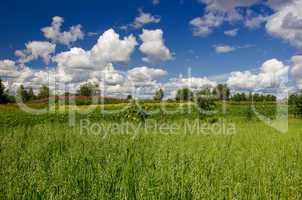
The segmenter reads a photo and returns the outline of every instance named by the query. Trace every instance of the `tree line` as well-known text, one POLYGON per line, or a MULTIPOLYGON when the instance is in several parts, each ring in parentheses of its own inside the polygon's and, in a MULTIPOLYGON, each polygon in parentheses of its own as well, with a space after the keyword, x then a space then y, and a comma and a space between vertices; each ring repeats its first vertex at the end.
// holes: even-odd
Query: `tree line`
MULTIPOLYGON (((225 84, 219 84, 214 88, 207 88, 196 91, 192 91, 192 90, 188 88, 183 88, 179 89, 176 93, 175 100, 179 102, 182 101, 189 101, 198 100, 198 98, 205 97, 210 98, 216 100, 224 100, 237 102, 254 101, 258 102, 263 101, 275 102, 277 100, 276 96, 270 94, 266 94, 250 93, 249 94, 243 93, 236 93, 231 96, 230 88, 225 84)), ((51 96, 52 94, 50 90, 46 85, 42 85, 36 95, 32 87, 26 88, 21 84, 17 90, 16 95, 24 102, 42 99, 45 99, 51 96)), ((95 84, 89 83, 83 83, 80 87, 75 94, 67 93, 63 95, 67 96, 71 95, 76 96, 91 97, 100 95, 99 86, 95 84)), ((15 102, 16 99, 15 96, 10 95, 8 90, 5 89, 4 85, 0 78, 0 103, 4 103, 15 102)), ((160 88, 156 91, 152 100, 159 101, 163 100, 165 95, 164 90, 160 88)), ((289 96, 289 104, 301 104, 301 94, 299 94, 289 96)), ((126 100, 131 100, 132 96, 129 94, 126 98, 126 100)))
POLYGON ((277 100, 276 96, 269 94, 247 93, 249 94, 243 93, 236 93, 232 95, 231 96, 230 88, 225 84, 219 84, 214 88, 207 88, 199 90, 194 92, 188 88, 183 88, 178 90, 175 98, 177 102, 178 101, 193 101, 195 96, 196 99, 201 96, 212 96, 210 97, 216 100, 223 100, 239 102, 250 101, 254 101, 258 102, 263 101, 274 102, 277 100))

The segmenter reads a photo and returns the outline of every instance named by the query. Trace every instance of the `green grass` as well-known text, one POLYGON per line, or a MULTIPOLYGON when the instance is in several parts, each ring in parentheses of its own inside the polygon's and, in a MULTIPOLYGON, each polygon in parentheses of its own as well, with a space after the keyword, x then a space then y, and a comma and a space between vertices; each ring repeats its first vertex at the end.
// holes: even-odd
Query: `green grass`
MULTIPOLYGON (((188 115, 179 115, 162 120, 154 117, 157 122, 170 124, 174 123, 181 127, 171 134, 161 134, 156 130, 150 130, 146 132, 143 128, 138 129, 138 134, 115 133, 95 135, 90 133, 81 133, 79 123, 74 127, 70 127, 65 120, 53 120, 60 117, 62 113, 51 114, 52 120, 48 120, 48 116, 38 116, 44 119, 37 123, 20 122, 24 116, 20 116, 22 112, 5 110, 0 118, 11 117, 15 114, 17 123, 0 127, 0 199, 302 199, 302 119, 289 119, 289 133, 282 134, 269 127, 257 120, 247 121, 244 117, 224 116, 225 123, 234 123, 236 127, 236 135, 200 134, 196 130, 185 133, 185 119, 190 119, 189 123, 195 123, 188 115)), ((99 121, 96 117, 95 122, 101 123, 107 127, 115 124, 116 120, 99 121)), ((246 108, 232 106, 232 110, 239 113, 246 108)), ((26 116, 33 121, 35 116, 26 116)), ((133 126, 138 124, 131 121, 133 126)))

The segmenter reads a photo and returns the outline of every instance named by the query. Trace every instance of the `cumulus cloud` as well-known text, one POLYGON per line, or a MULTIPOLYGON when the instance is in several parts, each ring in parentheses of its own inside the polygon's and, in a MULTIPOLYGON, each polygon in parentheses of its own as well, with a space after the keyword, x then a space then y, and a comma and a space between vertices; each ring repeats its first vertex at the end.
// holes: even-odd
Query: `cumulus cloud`
POLYGON ((284 7, 285 6, 292 4, 292 3, 297 0, 267 0, 267 5, 270 7, 274 10, 278 10, 284 7))
POLYGON ((17 50, 15 53, 15 55, 19 57, 19 62, 22 63, 26 63, 39 58, 42 58, 45 64, 48 64, 50 60, 51 56, 55 51, 56 45, 46 41, 33 41, 26 44, 26 49, 24 50, 17 50))
POLYGON ((295 79, 297 83, 298 88, 301 89, 302 89, 302 56, 300 55, 296 56, 293 56, 291 59, 291 60, 293 64, 293 66, 291 72, 295 79))
POLYGON ((97 73, 101 73, 109 64, 114 63, 128 63, 137 43, 135 37, 131 35, 122 39, 120 37, 113 29, 109 29, 102 34, 99 38, 97 42, 92 48, 91 50, 85 50, 81 48, 72 48, 68 51, 60 53, 53 58, 53 61, 57 63, 60 73, 62 77, 70 77, 68 78, 63 78, 63 80, 74 81, 80 81, 89 78, 97 73))
POLYGON ((17 67, 15 62, 11 60, 6 59, 4 60, 0 60, 0 76, 3 77, 7 78, 10 77, 14 77, 18 76, 18 74, 17 67))
POLYGON ((196 17, 189 22, 193 29, 193 36, 200 36, 204 37, 212 33, 214 29, 221 26, 225 22, 231 23, 238 22, 243 22, 246 26, 251 28, 255 28, 265 21, 265 16, 259 15, 254 15, 248 8, 259 3, 259 0, 243 0, 245 1, 231 0, 226 1, 224 0, 198 0, 205 5, 205 14, 200 17, 196 17), (240 12, 244 9, 247 12, 240 12))
POLYGON ((278 88, 282 82, 282 81, 287 80, 288 71, 289 67, 285 65, 284 64, 284 63, 276 59, 270 59, 272 60, 268 60, 262 64, 261 68, 259 73, 252 73, 251 71, 247 71, 241 72, 242 71, 232 72, 231 74, 227 81, 227 84, 231 87, 237 89, 251 89, 258 90, 268 88, 278 88))
POLYGON ((232 30, 228 30, 224 31, 224 34, 231 37, 235 37, 238 33, 239 29, 230 29, 232 30))
POLYGON ((129 62, 131 56, 137 44, 136 38, 132 35, 131 35, 120 40, 120 36, 113 29, 106 30, 99 38, 96 45, 92 48, 91 53, 91 58, 94 63, 99 64, 97 63, 108 62, 125 63, 129 62))
MULTIPOLYGON (((227 1, 223 0, 200 0, 198 1, 206 5, 205 12, 203 16, 195 18, 190 21, 190 24, 193 28, 193 36, 200 36, 204 37, 212 33, 214 29, 220 26, 225 22, 230 22, 230 23, 238 21, 245 21, 245 16, 240 12, 239 12, 238 8, 246 8, 255 4, 259 2, 259 0, 243 0, 245 1, 231 0, 227 1)), ((249 20, 253 20, 250 17, 249 20)))
MULTIPOLYGON (((75 47, 60 53, 53 57, 52 56, 52 61, 57 64, 56 68, 35 70, 29 68, 23 63, 16 63, 10 60, 4 60, 0 61, 0 77, 8 77, 13 84, 8 84, 12 90, 16 91, 17 88, 22 84, 26 87, 30 86, 37 90, 42 84, 52 83, 50 88, 54 90, 56 86, 59 92, 66 88, 75 93, 80 84, 87 81, 100 83, 107 89, 112 91, 120 89, 124 87, 126 92, 131 88, 126 80, 127 78, 127 72, 122 73, 116 70, 113 64, 118 63, 128 63, 133 52, 137 44, 136 38, 132 35, 122 38, 112 29, 109 29, 102 34, 94 46, 89 50, 75 47)), ((31 43, 27 47, 28 51, 19 51, 25 54, 24 55, 28 56, 41 57, 46 54, 39 53, 43 51, 37 47, 38 51, 30 46, 36 46, 31 43)))
POLYGON ((54 17, 53 17, 51 26, 45 27, 41 29, 41 30, 46 38, 51 40, 52 42, 57 43, 63 44, 68 46, 72 43, 78 40, 80 40, 84 38, 84 34, 81 29, 82 27, 80 24, 73 26, 70 27, 69 31, 61 31, 62 23, 63 25, 64 20, 62 17, 56 16, 54 17))
POLYGON ((161 29, 151 30, 147 30, 143 29, 143 33, 139 36, 143 43, 139 48, 139 49, 145 56, 142 60, 149 63, 156 63, 171 60, 172 56, 170 50, 165 46, 163 36, 163 32, 161 29))
MULTIPOLYGON (((274 6, 277 10, 276 13, 269 17, 266 26, 267 31, 274 36, 281 38, 287 41, 293 45, 299 48, 302 48, 302 1, 298 0, 294 0, 296 1, 290 1, 290 3, 287 2, 283 4, 281 4, 282 6, 278 4, 274 6)), ((274 5, 272 2, 271 0, 271 4, 274 5)))
POLYGON ((252 29, 259 28, 263 23, 267 21, 267 16, 255 14, 253 11, 249 10, 247 12, 247 16, 245 17, 244 24, 246 27, 252 29))
POLYGON ((125 25, 121 26, 120 29, 124 30, 128 30, 130 28, 139 29, 148 24, 158 24, 161 20, 160 16, 156 15, 152 15, 151 13, 147 13, 145 12, 141 9, 139 9, 139 16, 136 17, 132 23, 125 25))
POLYGON ((235 51, 236 48, 228 45, 217 45, 215 46, 214 46, 216 53, 223 54, 228 53, 234 51, 235 51))
POLYGON ((134 22, 130 25, 133 27, 139 29, 137 28, 142 28, 144 25, 152 23, 159 23, 161 19, 160 18, 159 16, 155 16, 149 13, 145 13, 142 9, 139 9, 139 16, 135 18, 134 22))
POLYGON ((131 80, 140 82, 141 81, 149 81, 154 79, 157 78, 167 75, 167 71, 166 71, 162 69, 156 68, 152 68, 144 66, 142 67, 137 67, 132 69, 128 71, 128 76, 131 80))
POLYGON ((190 24, 193 28, 193 35, 196 36, 200 36, 204 37, 207 36, 212 33, 213 29, 220 26, 223 22, 224 20, 223 16, 218 15, 213 13, 209 13, 205 15, 204 16, 195 18, 190 21, 190 24))

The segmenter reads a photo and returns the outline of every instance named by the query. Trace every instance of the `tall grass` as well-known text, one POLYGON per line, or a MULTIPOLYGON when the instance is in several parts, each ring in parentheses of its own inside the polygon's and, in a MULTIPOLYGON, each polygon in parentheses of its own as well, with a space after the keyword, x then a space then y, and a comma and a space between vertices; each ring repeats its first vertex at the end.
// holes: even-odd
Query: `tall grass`
POLYGON ((66 124, 48 123, 32 126, 0 129, 1 149, 0 158, 1 162, 0 171, 0 199, 7 199, 169 199, 302 199, 301 185, 302 181, 302 143, 301 120, 290 120, 290 133, 281 135, 259 122, 248 123, 237 122, 237 134, 231 136, 221 135, 184 135, 181 131, 168 135, 162 135, 154 132, 147 134, 142 132, 136 136, 124 134, 113 134, 106 137, 90 134, 80 134, 79 126, 71 128, 66 124))
MULTIPOLYGON (((188 113, 171 116, 158 116, 153 119, 160 123, 177 124, 180 128, 175 130, 168 134, 162 134, 156 130, 145 131, 142 127, 138 128, 138 134, 122 132, 113 132, 107 135, 81 132, 79 123, 72 127, 66 122, 66 113, 55 113, 39 116, 32 116, 13 109, 7 109, 1 112, 0 141, 0 199, 302 199, 302 119, 289 119, 289 133, 281 134, 257 120, 251 120, 247 122, 244 113, 247 107, 230 105, 224 118, 227 123, 236 123, 236 134, 231 135, 215 134, 201 134, 194 129, 190 132, 185 132, 185 118, 193 124, 194 115, 188 113)), ((119 122, 116 118, 106 120, 93 112, 89 118, 108 127, 119 122)), ((137 127, 137 122, 133 121, 132 126, 137 127)))

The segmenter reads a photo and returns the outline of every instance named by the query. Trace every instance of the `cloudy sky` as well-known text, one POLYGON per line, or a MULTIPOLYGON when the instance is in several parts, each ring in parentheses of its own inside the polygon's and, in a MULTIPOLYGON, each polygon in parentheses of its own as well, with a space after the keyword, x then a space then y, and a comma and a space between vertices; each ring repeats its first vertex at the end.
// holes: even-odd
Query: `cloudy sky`
POLYGON ((302 88, 302 0, 136 0, 126 1, 118 0, 104 1, 94 0, 77 2, 64 0, 33 0, 23 1, 11 0, 2 2, 0 9, 0 24, 2 28, 0 35, 0 76, 12 92, 21 84, 35 89, 44 84, 56 82, 56 87, 76 90, 80 84, 88 81, 99 83, 106 95, 123 96, 135 91, 137 96, 146 97, 152 96, 156 88, 163 88, 168 96, 174 96, 176 88, 189 87, 195 89, 216 85, 218 83, 227 83, 233 90, 258 91, 267 91, 271 88, 281 88, 288 78, 287 86, 290 91, 302 88))

